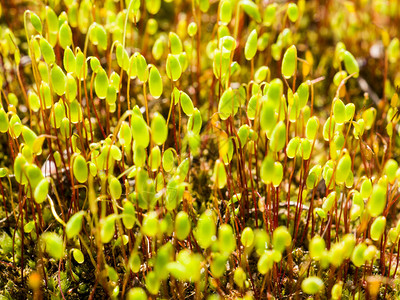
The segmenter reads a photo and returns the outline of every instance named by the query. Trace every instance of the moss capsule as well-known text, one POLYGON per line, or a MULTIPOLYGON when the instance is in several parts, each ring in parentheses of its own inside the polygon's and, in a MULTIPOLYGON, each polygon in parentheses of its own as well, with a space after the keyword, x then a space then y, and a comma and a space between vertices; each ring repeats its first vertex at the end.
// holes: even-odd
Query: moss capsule
POLYGON ((324 284, 322 280, 318 277, 314 276, 311 276, 305 279, 304 279, 301 285, 302 290, 307 294, 316 294, 320 292, 324 287, 324 284))
POLYGON ((191 228, 191 225, 189 217, 187 213, 183 211, 181 211, 176 215, 175 224, 175 229, 176 235, 179 240, 185 240, 188 236, 190 232, 191 228))
POLYGON ((116 216, 114 215, 110 215, 105 218, 106 219, 101 220, 101 228, 100 232, 101 242, 105 244, 110 242, 112 239, 114 235, 115 231, 115 222, 116 216))
POLYGON ((372 217, 376 217, 380 215, 383 211, 386 205, 386 199, 387 195, 386 188, 378 184, 373 186, 372 193, 369 200, 367 204, 367 209, 369 213, 372 217))
POLYGON ((43 38, 41 38, 39 43, 41 52, 46 63, 49 65, 53 64, 55 61, 55 54, 53 48, 47 40, 43 38))
POLYGON ((212 243, 216 234, 216 226, 214 218, 212 212, 208 210, 202 214, 199 219, 197 224, 195 236, 197 241, 198 242, 200 247, 204 249, 208 248, 212 243))
POLYGON ((82 155, 78 154, 74 160, 73 167, 73 172, 76 179, 79 183, 85 183, 88 177, 88 168, 86 162, 86 161, 82 155))
POLYGON ((346 70, 349 73, 347 74, 351 74, 355 73, 354 78, 357 78, 359 75, 359 67, 357 62, 353 55, 348 51, 345 51, 344 54, 343 58, 346 70))
POLYGON ((182 68, 180 63, 178 59, 174 55, 170 54, 168 54, 166 65, 166 73, 168 77, 169 78, 174 81, 177 81, 181 76, 182 72, 182 68))
POLYGON ((80 232, 82 228, 83 217, 84 215, 84 211, 80 211, 71 216, 67 223, 66 228, 66 234, 69 239, 70 239, 78 235, 80 232))
POLYGON ((370 235, 372 240, 377 241, 380 239, 385 230, 386 223, 386 219, 384 216, 380 216, 376 218, 371 225, 370 230, 370 235))
POLYGON ((134 140, 137 145, 142 147, 145 148, 149 145, 149 133, 146 122, 144 121, 143 117, 135 115, 132 118, 132 127, 131 125, 132 135, 134 140))
POLYGON ((284 77, 287 79, 293 76, 295 72, 296 68, 297 60, 297 50, 295 46, 296 45, 291 45, 286 51, 283 57, 281 71, 284 77))
POLYGON ((255 55, 257 51, 257 42, 258 38, 257 31, 254 29, 249 35, 245 45, 245 58, 248 60, 252 60, 255 55))
POLYGON ((109 84, 108 78, 107 74, 103 68, 99 68, 101 69, 97 72, 95 79, 94 84, 95 91, 97 96, 101 99, 105 99, 107 96, 107 92, 109 84))
POLYGON ((50 74, 52 86, 53 86, 53 90, 57 93, 57 95, 61 96, 65 93, 66 89, 67 79, 64 73, 61 68, 57 65, 55 65, 51 70, 50 74))
POLYGON ((151 95, 156 99, 157 99, 162 95, 163 89, 163 84, 161 75, 158 70, 155 66, 153 66, 150 68, 149 79, 149 90, 151 95))
POLYGON ((248 15, 257 22, 261 22, 261 17, 257 4, 250 0, 241 0, 240 3, 240 5, 247 15, 248 15))
POLYGON ((272 244, 274 249, 280 252, 282 252, 288 247, 291 245, 292 238, 288 230, 285 226, 280 226, 274 230, 272 240, 272 244))

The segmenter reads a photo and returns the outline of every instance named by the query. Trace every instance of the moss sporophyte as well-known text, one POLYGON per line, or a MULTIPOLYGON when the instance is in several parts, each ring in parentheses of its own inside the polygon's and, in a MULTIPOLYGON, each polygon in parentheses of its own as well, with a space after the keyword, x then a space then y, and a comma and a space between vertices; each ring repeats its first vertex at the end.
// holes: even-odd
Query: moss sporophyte
POLYGON ((148 299, 168 298, 219 299, 313 298, 318 299, 395 299, 399 294, 399 144, 399 68, 400 44, 398 34, 400 13, 398 1, 351 2, 222 0, 218 1, 130 0, 53 0, 45 4, 8 0, 0 6, 0 298, 55 299, 79 298, 148 299))

